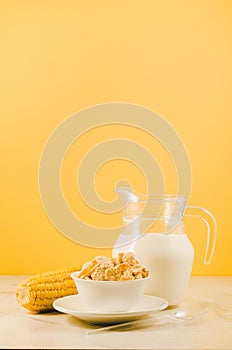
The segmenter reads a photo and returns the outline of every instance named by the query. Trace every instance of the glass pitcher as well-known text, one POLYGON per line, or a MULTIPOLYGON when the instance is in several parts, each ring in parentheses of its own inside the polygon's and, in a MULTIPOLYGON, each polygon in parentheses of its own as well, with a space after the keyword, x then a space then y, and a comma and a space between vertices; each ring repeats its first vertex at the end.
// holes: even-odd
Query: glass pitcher
POLYGON ((119 187, 116 192, 123 204, 123 218, 124 226, 113 249, 113 256, 122 251, 133 251, 140 262, 150 270, 151 277, 145 289, 145 293, 161 297, 165 299, 169 302, 169 306, 175 306, 180 304, 183 300, 187 288, 191 273, 194 256, 194 249, 184 230, 183 216, 196 216, 202 219, 205 223, 207 227, 207 241, 204 262, 206 265, 210 263, 214 252, 216 240, 216 222, 214 216, 207 210, 201 207, 195 206, 186 206, 186 201, 184 197, 173 195, 164 195, 163 198, 150 195, 148 196, 142 194, 129 188, 119 187))

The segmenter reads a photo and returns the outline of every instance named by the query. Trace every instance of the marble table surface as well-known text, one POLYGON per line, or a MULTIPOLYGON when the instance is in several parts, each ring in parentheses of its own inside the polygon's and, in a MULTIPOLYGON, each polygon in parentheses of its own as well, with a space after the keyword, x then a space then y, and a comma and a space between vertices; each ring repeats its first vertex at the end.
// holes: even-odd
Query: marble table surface
POLYGON ((86 335, 87 330, 98 328, 100 326, 90 325, 72 316, 56 312, 47 314, 32 314, 17 304, 15 297, 15 290, 16 286, 25 276, 0 276, 0 348, 38 348, 69 349, 73 348, 80 349, 232 349, 232 277, 192 277, 186 294, 186 300, 196 303, 200 300, 212 299, 216 302, 215 307, 206 318, 189 323, 184 324, 178 323, 164 323, 157 325, 130 330, 118 330, 92 335, 86 335))

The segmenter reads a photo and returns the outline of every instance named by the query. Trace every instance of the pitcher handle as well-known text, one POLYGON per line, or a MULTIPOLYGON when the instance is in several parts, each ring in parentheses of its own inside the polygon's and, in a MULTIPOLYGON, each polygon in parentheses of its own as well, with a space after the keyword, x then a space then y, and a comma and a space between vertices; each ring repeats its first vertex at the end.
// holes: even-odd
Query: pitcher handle
POLYGON ((205 265, 209 265, 212 259, 214 253, 216 241, 216 236, 217 226, 216 221, 214 216, 211 212, 204 208, 199 206, 186 206, 186 211, 190 210, 194 212, 194 214, 188 214, 187 212, 186 216, 193 216, 198 217, 206 224, 207 228, 207 239, 205 255, 204 259, 204 263, 205 265), (201 215, 197 214, 198 210, 204 213, 205 216, 206 214, 207 219, 201 215), (211 221, 211 223, 208 222, 211 221))

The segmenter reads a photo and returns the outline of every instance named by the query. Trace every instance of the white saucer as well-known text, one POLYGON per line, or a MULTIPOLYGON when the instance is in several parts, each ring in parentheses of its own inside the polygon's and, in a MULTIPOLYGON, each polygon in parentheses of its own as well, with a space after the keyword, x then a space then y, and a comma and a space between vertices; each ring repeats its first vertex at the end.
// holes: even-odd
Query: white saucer
POLYGON ((58 299, 53 303, 53 307, 58 311, 69 314, 87 322, 92 323, 117 323, 129 321, 134 320, 151 313, 160 311, 168 307, 168 302, 161 298, 153 296, 148 295, 144 295, 140 300, 138 304, 132 309, 128 311, 124 312, 106 313, 96 312, 88 310, 81 303, 80 297, 79 294, 68 296, 58 299))

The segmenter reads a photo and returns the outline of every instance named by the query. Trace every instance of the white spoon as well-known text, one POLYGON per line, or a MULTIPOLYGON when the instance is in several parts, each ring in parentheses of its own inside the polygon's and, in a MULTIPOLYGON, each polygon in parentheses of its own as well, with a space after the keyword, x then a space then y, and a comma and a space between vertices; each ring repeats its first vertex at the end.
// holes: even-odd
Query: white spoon
POLYGON ((137 328, 146 326, 157 325, 163 323, 175 322, 180 323, 187 323, 192 322, 205 317, 212 311, 215 306, 215 302, 211 300, 203 300, 196 303, 189 303, 178 309, 174 310, 170 313, 170 310, 164 311, 163 310, 162 315, 154 316, 150 318, 122 323, 114 325, 106 326, 93 330, 87 331, 85 335, 92 335, 122 328, 137 328))

